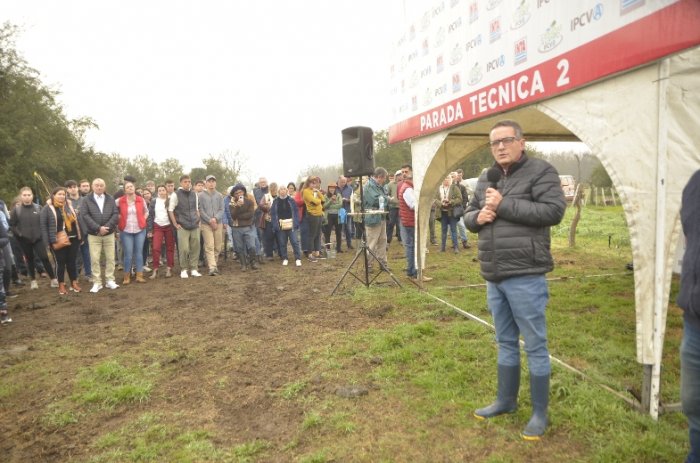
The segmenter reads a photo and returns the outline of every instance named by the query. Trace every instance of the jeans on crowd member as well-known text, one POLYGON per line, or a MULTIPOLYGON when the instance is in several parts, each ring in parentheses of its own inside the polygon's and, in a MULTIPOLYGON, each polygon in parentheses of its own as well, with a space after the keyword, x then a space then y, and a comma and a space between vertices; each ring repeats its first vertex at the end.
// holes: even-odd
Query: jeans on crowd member
POLYGON ((47 248, 45 243, 41 239, 33 243, 21 237, 18 238, 18 239, 22 252, 26 257, 28 271, 29 275, 33 281, 36 277, 36 273, 35 256, 41 260, 44 268, 49 275, 51 279, 56 278, 53 268, 48 259, 47 248))
POLYGON ((399 224, 401 234, 402 242, 404 246, 407 264, 407 268, 406 272, 408 277, 417 277, 417 270, 415 266, 415 247, 414 243, 415 235, 415 227, 406 227, 401 224, 399 224))
POLYGON ((460 217, 456 224, 457 226, 458 233, 461 241, 463 242, 467 242, 468 238, 466 227, 464 223, 463 217, 460 217))
POLYGON ((239 254, 241 253, 253 257, 257 255, 256 244, 256 239, 257 233, 256 228, 253 224, 248 226, 238 227, 232 227, 232 233, 234 244, 234 249, 236 249, 239 254))
POLYGON ((120 237, 122 245, 123 253, 124 272, 131 272, 132 266, 135 267, 135 271, 139 273, 143 273, 143 246, 146 235, 146 230, 144 229, 136 233, 130 233, 123 231, 120 232, 120 237))
POLYGON ((300 222, 299 233, 300 231, 300 245, 303 253, 311 252, 309 241, 309 229, 308 214, 305 214, 302 218, 300 222))
POLYGON ((457 238, 456 227, 457 219, 452 216, 451 211, 441 211, 441 224, 442 228, 441 233, 441 250, 445 250, 446 246, 448 227, 451 234, 453 249, 458 249, 458 242, 457 238))
POLYGON ((321 216, 315 216, 307 214, 304 220, 308 222, 308 252, 316 252, 320 251, 321 247, 321 228, 323 217, 321 216))
POLYGON ((154 222, 153 227, 152 247, 153 249, 153 259, 152 266, 154 270, 158 269, 160 265, 160 261, 162 250, 162 245, 164 239, 165 241, 165 250, 167 267, 171 268, 174 267, 174 248, 175 250, 173 229, 172 225, 161 226, 154 222))
POLYGON ((279 256, 283 261, 288 259, 287 243, 290 242, 293 250, 294 258, 297 260, 301 259, 301 250, 297 239, 295 230, 278 230, 276 233, 276 237, 278 245, 279 252, 279 256))
POLYGON ((700 463, 700 330, 685 322, 680 352, 681 366, 681 400, 683 412, 688 417, 690 450, 685 463, 700 463))
POLYGON ((76 273, 79 275, 80 271, 81 263, 84 273, 85 277, 92 278, 92 268, 90 256, 89 242, 85 235, 83 241, 80 245, 79 259, 76 259, 76 273))
POLYGON ((80 246, 80 242, 78 238, 70 238, 70 245, 57 250, 53 249, 51 250, 54 256, 56 264, 56 277, 59 283, 64 283, 66 270, 67 271, 71 282, 76 281, 78 277, 76 261, 80 246))
POLYGON ((387 243, 391 243, 395 230, 397 235, 400 233, 399 212, 399 208, 390 208, 389 211, 386 229, 387 235, 387 243))
POLYGON ((526 275, 513 277, 497 282, 487 281, 487 295, 488 307, 492 314, 494 321, 498 346, 498 364, 508 366, 520 365, 520 356, 519 335, 523 335, 530 374, 537 376, 546 376, 550 374, 551 368, 547 343, 547 335, 545 310, 549 295, 545 275, 526 275))

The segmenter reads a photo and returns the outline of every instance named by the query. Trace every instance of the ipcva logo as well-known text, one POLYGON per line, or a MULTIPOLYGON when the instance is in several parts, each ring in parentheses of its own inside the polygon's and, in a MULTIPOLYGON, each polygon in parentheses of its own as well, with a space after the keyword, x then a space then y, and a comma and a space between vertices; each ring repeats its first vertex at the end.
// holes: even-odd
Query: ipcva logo
POLYGON ((492 60, 487 63, 487 72, 490 72, 502 67, 505 66, 505 55, 501 54, 500 56, 492 60))
POLYGON ((581 14, 576 16, 571 20, 570 25, 570 30, 573 31, 580 27, 583 27, 602 18, 604 10, 602 3, 598 3, 592 8, 581 14))
POLYGON ((520 4, 513 15, 513 21, 511 25, 512 30, 518 29, 523 26, 529 21, 530 17, 529 4, 526 3, 526 0, 522 0, 520 4))
POLYGON ((541 53, 545 53, 550 51, 560 44, 563 38, 561 30, 561 25, 558 24, 556 20, 554 20, 547 29, 540 37, 540 45, 538 49, 541 53))
POLYGON ((468 84, 471 86, 475 85, 480 82, 483 76, 482 69, 477 61, 470 70, 469 75, 468 84))

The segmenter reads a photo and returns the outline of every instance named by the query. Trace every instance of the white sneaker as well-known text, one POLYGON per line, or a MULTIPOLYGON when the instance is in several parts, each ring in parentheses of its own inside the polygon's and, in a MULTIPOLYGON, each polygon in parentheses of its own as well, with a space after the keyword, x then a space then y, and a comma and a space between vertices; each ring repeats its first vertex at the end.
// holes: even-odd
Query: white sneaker
POLYGON ((119 288, 119 286, 114 280, 110 280, 105 283, 105 286, 110 289, 115 289, 119 288))
POLYGON ((185 279, 189 277, 187 271, 188 270, 182 270, 180 276, 181 278, 185 279))
POLYGON ((143 267, 143 272, 151 272, 152 270, 149 266, 145 265, 143 267))
POLYGON ((33 289, 38 289, 38 284, 36 280, 32 280, 30 285, 30 289, 35 290, 33 289))
POLYGON ((284 259, 282 263, 283 266, 287 266, 288 264, 288 260, 286 259, 284 259))
POLYGON ((194 277, 200 277, 203 275, 196 270, 196 269, 191 271, 191 276, 194 277))
POLYGON ((300 259, 296 259, 295 264, 298 267, 300 267, 302 264, 300 259))
POLYGON ((51 280, 50 287, 53 288, 58 288, 59 284, 57 278, 56 280, 55 278, 51 280))
POLYGON ((103 287, 100 283, 94 283, 91 289, 90 290, 91 293, 96 293, 100 291, 103 287))

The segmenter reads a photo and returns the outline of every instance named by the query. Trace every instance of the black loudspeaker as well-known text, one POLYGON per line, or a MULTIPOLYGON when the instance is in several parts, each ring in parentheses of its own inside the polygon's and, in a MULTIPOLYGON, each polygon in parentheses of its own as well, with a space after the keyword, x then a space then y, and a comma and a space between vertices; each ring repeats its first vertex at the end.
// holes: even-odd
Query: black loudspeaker
POLYGON ((343 167, 344 175, 348 177, 355 177, 363 175, 373 175, 375 167, 374 161, 373 134, 372 128, 357 126, 347 128, 342 131, 343 153, 343 167))

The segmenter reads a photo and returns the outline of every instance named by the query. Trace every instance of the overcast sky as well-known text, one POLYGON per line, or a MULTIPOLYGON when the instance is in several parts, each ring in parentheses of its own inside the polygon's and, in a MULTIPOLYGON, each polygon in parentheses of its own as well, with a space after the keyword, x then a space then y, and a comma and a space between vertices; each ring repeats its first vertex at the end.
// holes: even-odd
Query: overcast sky
POLYGON ((270 181, 287 182, 296 178, 299 171, 311 165, 342 164, 341 129, 361 124, 377 130, 389 128, 391 117, 388 58, 403 22, 402 0, 302 1, 240 1, 209 0, 187 1, 1 0, 0 21, 8 21, 23 28, 16 47, 32 67, 40 71, 43 82, 61 91, 60 100, 69 118, 89 116, 101 127, 88 133, 88 140, 97 150, 131 157, 144 154, 159 162, 171 156, 180 160, 186 169, 201 166, 199 159, 226 151, 243 153, 248 178, 266 175, 270 181))

